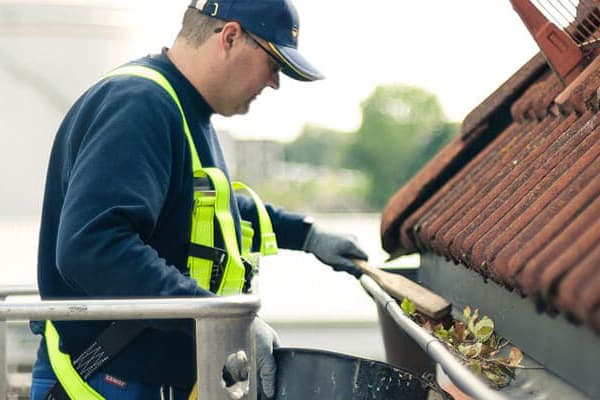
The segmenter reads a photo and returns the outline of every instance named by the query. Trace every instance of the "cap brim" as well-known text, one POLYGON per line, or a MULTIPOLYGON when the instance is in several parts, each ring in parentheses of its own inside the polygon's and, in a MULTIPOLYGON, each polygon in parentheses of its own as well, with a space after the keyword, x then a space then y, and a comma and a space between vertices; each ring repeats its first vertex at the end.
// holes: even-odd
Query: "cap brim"
POLYGON ((268 42, 273 54, 280 60, 282 68, 282 72, 293 79, 301 81, 313 81, 322 79, 325 77, 301 55, 295 48, 278 45, 268 42))

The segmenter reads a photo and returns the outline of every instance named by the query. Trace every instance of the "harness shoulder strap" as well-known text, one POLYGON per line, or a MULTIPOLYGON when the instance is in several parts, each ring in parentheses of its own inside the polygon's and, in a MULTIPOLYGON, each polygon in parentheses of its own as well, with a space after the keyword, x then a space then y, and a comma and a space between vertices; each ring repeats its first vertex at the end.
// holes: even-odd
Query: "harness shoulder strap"
POLYGON ((191 132, 180 101, 175 91, 169 82, 160 72, 148 67, 140 65, 127 65, 116 69, 106 74, 104 78, 127 75, 140 77, 148 79, 156 83, 168 92, 168 93, 175 102, 181 115, 186 137, 191 150, 192 162, 192 167, 194 172, 201 170, 202 166, 193 140, 191 134, 191 132))
POLYGON ((275 234, 274 234, 270 218, 264 204, 255 191, 245 184, 239 181, 235 181, 231 183, 234 190, 244 190, 249 194, 253 201, 257 210, 260 233, 260 254, 265 256, 278 254, 278 248, 275 234))

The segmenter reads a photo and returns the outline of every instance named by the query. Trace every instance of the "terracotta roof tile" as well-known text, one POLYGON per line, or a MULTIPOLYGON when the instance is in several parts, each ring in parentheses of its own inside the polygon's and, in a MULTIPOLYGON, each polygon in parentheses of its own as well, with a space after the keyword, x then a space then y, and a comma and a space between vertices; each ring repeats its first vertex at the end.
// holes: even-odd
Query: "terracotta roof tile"
MULTIPOLYGON (((436 218, 453 203, 456 202, 461 193, 469 184, 469 182, 479 179, 479 175, 485 172, 485 167, 482 163, 491 152, 495 158, 498 156, 497 147, 506 142, 502 141, 500 145, 496 142, 506 137, 502 136, 489 145, 478 154, 475 157, 470 163, 457 174, 452 179, 449 183, 440 188, 433 196, 428 199, 422 207, 417 210, 410 216, 406 220, 402 225, 400 232, 403 244, 416 240, 413 232, 423 236, 424 225, 426 227, 428 222, 436 218)), ((506 130, 511 132, 516 129, 519 129, 519 125, 513 124, 506 130)))
POLYGON ((407 237, 412 233, 402 230, 403 240, 399 240, 401 235, 391 234, 387 232, 396 232, 402 222, 414 212, 421 203, 439 190, 444 182, 460 171, 465 164, 492 140, 511 122, 510 105, 526 88, 548 69, 542 54, 537 54, 467 116, 462 124, 461 135, 456 137, 416 174, 414 178, 402 188, 390 199, 383 212, 381 222, 381 230, 383 247, 390 252, 407 253, 416 251, 418 245, 407 237))
MULTIPOLYGON (((571 220, 572 214, 562 217, 555 214, 568 203, 567 197, 583 189, 588 184, 591 177, 600 173, 600 146, 592 146, 585 151, 584 146, 580 146, 568 156, 537 183, 526 195, 521 198, 515 206, 498 220, 490 230, 476 239, 476 243, 472 245, 471 258, 472 262, 477 265, 487 262, 491 270, 501 279, 513 285, 515 272, 510 261, 520 249, 530 243, 520 239, 521 237, 542 236, 541 229, 549 229, 548 218, 553 218, 557 221, 571 220), (539 216, 545 220, 541 223, 534 219, 539 216), (521 235, 524 230, 526 235, 521 235)), ((539 244, 547 243, 547 238, 539 244)))
MULTIPOLYGON (((468 237, 460 243, 460 247, 467 250, 468 261, 474 265, 481 267, 492 262, 499 246, 515 237, 508 228, 512 222, 521 222, 521 212, 525 212, 538 198, 550 197, 554 196, 554 192, 549 190, 553 181, 569 171, 572 165, 585 150, 585 145, 580 141, 584 131, 578 131, 577 127, 584 123, 585 118, 581 118, 570 127, 575 129, 573 136, 561 135, 557 138, 553 135, 546 137, 557 139, 542 150, 538 147, 538 153, 531 152, 530 155, 536 155, 529 164, 526 159, 519 163, 521 168, 515 168, 507 177, 508 184, 501 194, 497 195, 494 200, 496 208, 487 213, 487 219, 473 222, 474 228, 468 237), (549 158, 546 154, 552 154, 549 158)), ((559 132, 568 124, 572 123, 568 117, 555 131, 559 132)), ((566 179, 561 179, 558 184, 567 184, 566 179)), ((536 212, 540 209, 533 209, 532 212, 536 212)))
MULTIPOLYGON (((561 229, 530 258, 523 266, 520 274, 516 276, 516 281, 518 285, 525 294, 534 295, 545 293, 547 294, 550 288, 542 285, 542 276, 552 263, 557 259, 571 246, 575 246, 575 239, 583 235, 589 226, 591 221, 597 221, 600 214, 600 199, 597 198, 571 220, 565 220, 561 221, 561 229)), ((550 282, 548 275, 545 279, 546 283, 550 282)))
MULTIPOLYGON (((558 287, 558 303, 561 309, 566 310, 572 310, 578 319, 583 320, 596 309, 600 308, 600 292, 597 287, 600 287, 600 247, 596 246, 592 246, 590 251, 583 255, 583 256, 569 273, 563 278, 558 287)), ((600 238, 596 237, 596 243, 600 238)))
POLYGON ((538 304, 561 311, 578 321, 584 322, 600 333, 600 118, 597 95, 600 78, 600 56, 591 61, 585 70, 566 89, 554 74, 530 67, 529 81, 521 76, 519 82, 527 86, 513 85, 514 97, 504 90, 497 93, 497 98, 488 99, 482 110, 470 116, 468 129, 445 148, 410 182, 391 198, 382 215, 382 237, 385 249, 392 253, 414 251, 433 252, 466 266, 492 279, 511 290, 515 289, 538 300, 538 304))
POLYGON ((495 258, 495 262, 500 265, 505 265, 505 278, 513 283, 515 278, 521 271, 527 262, 537 254, 564 228, 564 221, 571 221, 600 196, 600 182, 597 178, 600 173, 600 160, 596 159, 581 173, 573 180, 568 182, 566 187, 544 207, 539 204, 534 204, 529 210, 533 217, 522 230, 517 233, 512 241, 506 244, 498 253, 495 258))

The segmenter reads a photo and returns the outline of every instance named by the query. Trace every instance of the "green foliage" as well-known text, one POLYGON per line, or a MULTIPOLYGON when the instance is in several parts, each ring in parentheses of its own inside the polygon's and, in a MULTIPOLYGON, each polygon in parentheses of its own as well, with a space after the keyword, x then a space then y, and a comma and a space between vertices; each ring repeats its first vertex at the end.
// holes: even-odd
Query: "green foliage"
POLYGON ((366 183, 362 175, 348 171, 329 169, 320 170, 306 167, 303 173, 303 179, 291 178, 272 178, 255 188, 261 193, 262 200, 294 211, 308 213, 320 212, 324 213, 359 212, 367 208, 364 202, 366 183))
POLYGON ((351 134, 313 125, 305 125, 296 140, 283 146, 287 168, 285 180, 273 179, 260 188, 262 195, 281 206, 298 211, 309 212, 361 212, 368 209, 365 199, 368 185, 364 174, 360 171, 344 168, 342 164, 343 157, 351 134))
POLYGON ((507 386, 514 377, 515 369, 519 367, 524 355, 517 347, 512 347, 507 356, 503 357, 498 356, 508 342, 494 333, 494 322, 488 316, 479 317, 478 310, 473 311, 467 306, 463 311, 463 321, 452 320, 445 325, 429 319, 418 312, 411 315, 412 319, 419 323, 422 327, 448 346, 454 353, 472 372, 481 376, 493 387, 498 389, 507 386))
POLYGON ((416 305, 407 298, 404 298, 401 303, 400 306, 402 310, 406 315, 411 316, 415 314, 416 312, 416 305))
POLYGON ((284 146, 285 161, 288 162, 309 164, 316 166, 340 167, 344 150, 349 138, 348 134, 330 129, 311 125, 306 125, 296 140, 284 146))
POLYGON ((369 180, 368 200, 372 207, 377 210, 383 207, 391 195, 414 175, 431 157, 442 146, 448 141, 457 130, 457 125, 446 122, 442 109, 436 96, 422 89, 403 85, 393 85, 389 86, 379 86, 362 104, 362 123, 349 145, 344 164, 350 168, 364 171, 369 180))
MULTIPOLYGON (((360 181, 360 190, 347 191, 352 198, 347 200, 354 204, 361 204, 364 209, 355 211, 380 211, 390 197, 418 171, 440 148, 446 144, 459 129, 459 124, 447 122, 436 96, 422 89, 403 85, 378 86, 374 91, 362 104, 362 124, 356 132, 346 133, 311 125, 305 126, 298 138, 284 147, 285 161, 289 163, 295 163, 335 169, 345 168, 354 171, 359 171, 364 177, 364 182, 360 181)), ((340 185, 335 185, 320 191, 312 191, 306 195, 313 198, 313 203, 322 197, 329 197, 326 193, 340 185)), ((310 185, 303 184, 305 189, 310 190, 310 185)))

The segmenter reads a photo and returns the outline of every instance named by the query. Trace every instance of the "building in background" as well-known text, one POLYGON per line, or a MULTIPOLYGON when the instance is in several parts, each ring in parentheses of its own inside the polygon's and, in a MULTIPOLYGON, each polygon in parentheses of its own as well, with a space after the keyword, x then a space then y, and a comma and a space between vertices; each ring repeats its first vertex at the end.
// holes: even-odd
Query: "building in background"
POLYGON ((54 135, 62 118, 71 104, 84 89, 105 72, 131 57, 131 48, 136 30, 131 26, 133 10, 126 8, 127 2, 108 0, 75 1, 61 0, 0 0, 0 87, 2 91, 0 98, 0 159, 3 166, 0 170, 0 216, 27 216, 36 215, 40 212, 47 160, 54 135))
POLYGON ((271 140, 239 140, 235 142, 235 159, 234 163, 229 165, 236 178, 241 180, 251 186, 259 186, 271 177, 276 174, 281 165, 284 160, 283 143, 271 140))

